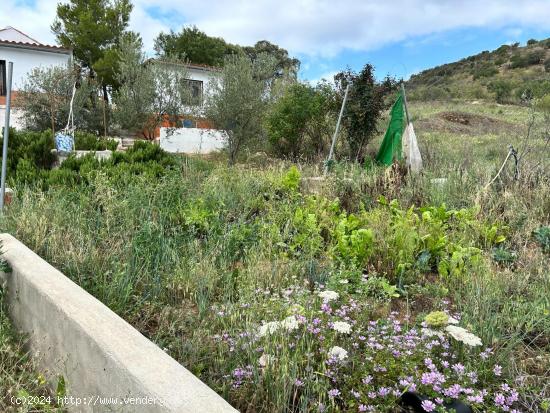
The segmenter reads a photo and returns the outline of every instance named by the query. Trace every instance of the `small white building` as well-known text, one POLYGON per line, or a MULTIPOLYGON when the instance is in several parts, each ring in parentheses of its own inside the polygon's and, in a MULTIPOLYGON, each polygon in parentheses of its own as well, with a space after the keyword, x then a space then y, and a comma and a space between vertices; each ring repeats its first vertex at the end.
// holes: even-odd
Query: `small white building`
POLYGON ((185 153, 202 154, 220 150, 224 147, 228 137, 224 131, 213 129, 212 124, 204 115, 204 105, 208 100, 211 83, 219 76, 221 68, 189 63, 167 63, 173 71, 184 71, 186 81, 191 89, 193 105, 188 108, 188 115, 183 114, 176 124, 170 124, 166 119, 155 132, 155 138, 164 150, 174 153, 185 153))
MULTIPOLYGON (((12 95, 12 103, 16 100, 17 92, 24 85, 27 74, 33 69, 39 67, 66 66, 72 62, 72 51, 68 49, 41 43, 22 32, 9 26, 0 30, 0 129, 4 126, 8 62, 13 62, 12 95)), ((22 127, 22 122, 18 115, 17 110, 12 107, 10 122, 10 126, 15 127, 22 127)))

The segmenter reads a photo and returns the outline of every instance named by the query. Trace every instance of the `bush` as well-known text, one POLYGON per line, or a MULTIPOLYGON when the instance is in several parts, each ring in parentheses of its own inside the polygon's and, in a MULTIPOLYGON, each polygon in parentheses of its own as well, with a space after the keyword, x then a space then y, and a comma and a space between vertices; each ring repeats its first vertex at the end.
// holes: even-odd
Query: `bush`
POLYGON ((535 39, 530 39, 527 41, 527 45, 530 46, 537 44, 539 42, 535 39))
POLYGON ((506 103, 510 97, 513 89, 513 85, 510 81, 504 80, 495 80, 488 85, 488 89, 495 94, 495 98, 498 103, 506 103))
POLYGON ((511 46, 504 44, 506 45, 501 45, 500 47, 495 50, 495 53, 500 56, 502 56, 507 55, 510 50, 511 50, 511 46))
POLYGON ((102 138, 90 133, 76 131, 75 134, 75 150, 83 150, 98 151, 109 150, 113 151, 117 149, 118 143, 116 140, 107 138, 102 138))
MULTIPOLYGON (((136 141, 132 148, 124 152, 113 152, 111 159, 101 162, 92 154, 79 158, 70 155, 62 164, 59 169, 51 169, 56 159, 52 151, 54 147, 54 141, 50 131, 39 132, 25 131, 10 130, 8 154, 8 179, 14 184, 30 184, 37 183, 45 189, 53 185, 73 185, 79 183, 88 182, 90 173, 94 173, 100 169, 111 176, 115 176, 123 180, 130 175, 140 175, 145 174, 155 177, 162 176, 165 172, 176 164, 175 158, 161 149, 158 145, 145 141, 136 141)), ((75 149, 95 151, 108 149, 112 150, 116 149, 117 141, 110 139, 104 139, 85 132, 77 132, 75 138, 75 149)))
POLYGON ((545 60, 544 63, 545 70, 546 72, 550 72, 550 58, 549 58, 545 60))
POLYGON ((17 169, 21 168, 19 176, 27 178, 36 177, 38 169, 49 169, 55 160, 55 156, 51 152, 54 147, 54 143, 52 134, 49 130, 42 132, 20 131, 10 128, 8 147, 8 164, 7 162, 8 177, 12 180, 14 175, 17 176, 17 169))
POLYGON ((532 65, 536 65, 540 64, 545 55, 545 51, 542 49, 537 49, 539 50, 534 50, 524 53, 519 52, 513 55, 511 59, 511 68, 522 68, 527 67, 532 65))
MULTIPOLYGON (((51 152, 54 148, 54 140, 50 129, 42 132, 26 131, 18 131, 10 129, 8 156, 8 178, 12 182, 27 184, 38 181, 49 182, 56 182, 58 173, 54 173, 54 178, 48 177, 48 172, 56 160, 56 156, 51 152)), ((75 132, 75 150, 115 150, 118 144, 115 140, 101 138, 87 132, 75 132)), ((85 158, 77 160, 70 156, 65 167, 77 172, 81 169, 74 165, 86 162, 85 158)), ((150 156, 159 156, 157 149, 153 148, 150 156)), ((138 142, 137 149, 128 151, 135 156, 135 151, 142 147, 138 142)), ((79 179, 72 177, 71 182, 79 179)))
POLYGON ((297 83, 290 86, 285 93, 274 105, 267 118, 267 127, 269 140, 274 152, 279 156, 284 157, 312 159, 326 153, 330 140, 330 132, 333 126, 332 122, 328 122, 329 113, 333 109, 331 105, 334 98, 334 94, 331 88, 323 85, 316 87, 301 83, 297 83))
POLYGON ((492 64, 485 64, 481 66, 474 69, 472 73, 473 75, 474 80, 481 78, 487 77, 491 77, 498 73, 498 69, 492 64))
POLYGON ((386 99, 390 93, 394 92, 397 87, 397 83, 394 79, 387 77, 381 81, 377 81, 374 76, 374 67, 367 63, 359 73, 355 73, 349 70, 338 73, 335 77, 339 91, 339 98, 343 100, 346 87, 351 80, 352 84, 349 91, 347 104, 342 121, 346 129, 346 138, 349 150, 349 158, 359 162, 363 160, 365 148, 377 131, 377 122, 383 112, 389 105, 386 99))

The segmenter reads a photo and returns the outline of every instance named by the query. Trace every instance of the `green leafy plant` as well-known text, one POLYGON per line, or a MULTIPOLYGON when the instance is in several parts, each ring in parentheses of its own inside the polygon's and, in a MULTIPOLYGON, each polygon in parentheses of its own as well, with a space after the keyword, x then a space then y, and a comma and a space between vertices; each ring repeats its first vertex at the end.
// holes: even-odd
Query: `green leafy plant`
POLYGON ((299 188, 301 178, 301 174, 297 167, 293 164, 283 176, 281 180, 281 184, 284 189, 290 191, 297 191, 299 188))
POLYGON ((537 229, 533 231, 533 235, 536 240, 539 244, 545 253, 546 252, 550 252, 550 227, 544 226, 542 226, 537 229))

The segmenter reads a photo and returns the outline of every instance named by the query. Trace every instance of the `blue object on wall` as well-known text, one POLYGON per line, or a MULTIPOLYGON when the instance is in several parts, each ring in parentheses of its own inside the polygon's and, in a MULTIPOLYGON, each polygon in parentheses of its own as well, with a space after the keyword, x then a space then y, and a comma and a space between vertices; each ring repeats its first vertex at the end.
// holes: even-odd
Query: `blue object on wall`
POLYGON ((183 127, 186 128, 192 128, 194 127, 194 123, 193 120, 188 119, 184 119, 183 122, 183 127))
POLYGON ((58 152, 63 153, 69 153, 73 151, 74 147, 74 140, 72 136, 68 134, 65 134, 60 132, 55 135, 55 146, 58 152))

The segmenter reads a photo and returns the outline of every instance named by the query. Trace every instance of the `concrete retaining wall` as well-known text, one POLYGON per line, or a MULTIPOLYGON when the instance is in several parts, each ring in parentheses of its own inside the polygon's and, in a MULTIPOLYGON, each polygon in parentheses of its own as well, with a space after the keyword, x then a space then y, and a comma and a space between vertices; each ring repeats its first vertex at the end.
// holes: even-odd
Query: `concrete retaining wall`
POLYGON ((160 129, 160 144, 161 148, 168 152, 175 153, 200 154, 206 154, 212 152, 218 151, 224 148, 227 138, 225 131, 211 129, 189 128, 163 128, 160 129))
POLYGON ((9 234, 1 234, 0 239, 3 243, 3 256, 13 269, 11 273, 3 275, 7 293, 8 308, 15 327, 28 335, 31 354, 54 387, 60 374, 65 378, 68 396, 75 397, 67 406, 71 412, 166 412, 199 413, 214 412, 237 412, 225 400, 103 304, 74 283, 9 234))

